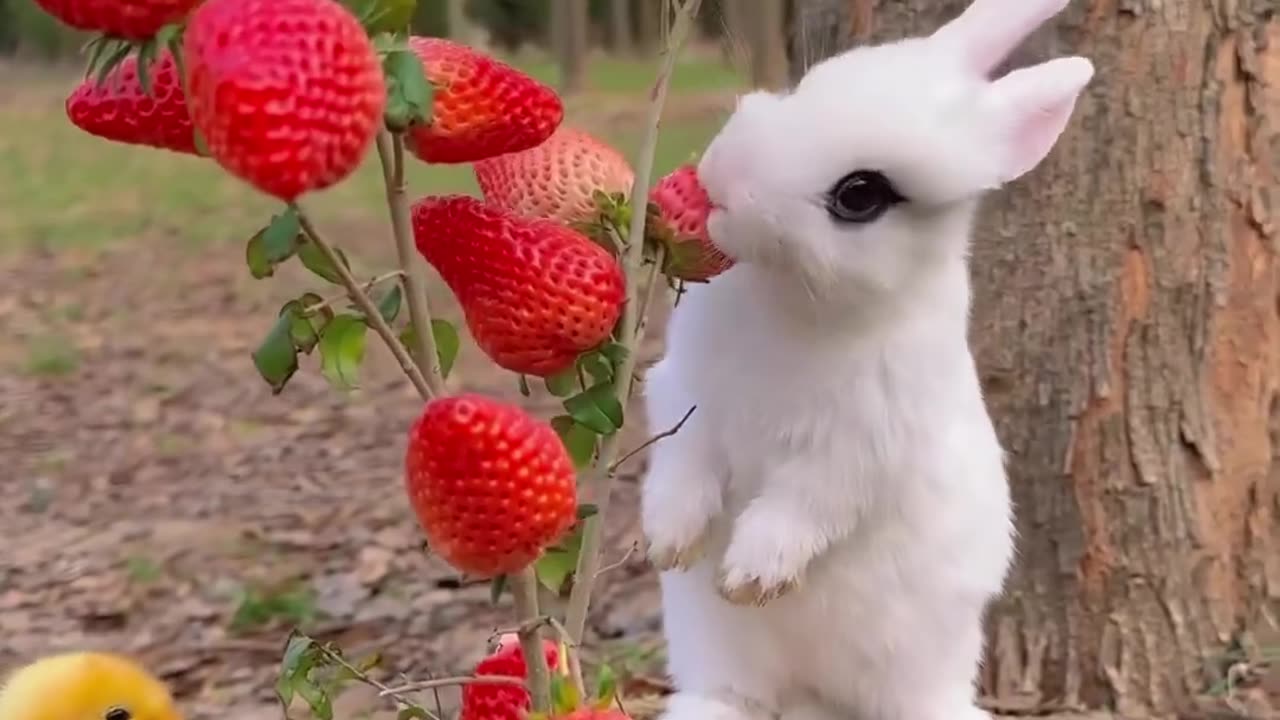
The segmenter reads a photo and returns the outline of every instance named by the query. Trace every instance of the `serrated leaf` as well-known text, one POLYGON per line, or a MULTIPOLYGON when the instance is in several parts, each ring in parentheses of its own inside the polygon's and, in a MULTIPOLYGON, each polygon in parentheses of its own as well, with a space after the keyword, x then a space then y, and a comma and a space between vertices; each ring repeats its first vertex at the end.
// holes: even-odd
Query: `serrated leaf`
POLYGON ((301 231, 300 221, 295 210, 291 207, 280 214, 273 216, 272 220, 263 232, 262 239, 267 260, 273 263, 279 263, 293 255, 298 248, 301 231))
POLYGON ((595 697, 602 701, 611 702, 615 697, 617 693, 617 675, 608 664, 601 664, 598 670, 595 697))
POLYGON ((508 578, 507 575, 499 575, 492 579, 490 586, 490 599, 491 603, 496 605, 500 600, 502 595, 506 588, 508 578))
POLYGON ((393 129, 401 130, 430 117, 434 88, 426 78, 422 62, 413 51, 396 49, 388 52, 383 60, 383 67, 387 89, 387 99, 385 111, 387 125, 393 129))
POLYGON ((269 332, 252 354, 253 363, 264 380, 270 385, 273 394, 279 394, 298 368, 297 352, 292 335, 292 318, 287 314, 281 314, 276 320, 269 332))
POLYGON ((623 408, 615 396, 612 383, 605 382, 595 384, 586 390, 565 400, 563 404, 565 409, 574 420, 591 430, 602 435, 608 435, 618 431, 623 425, 623 408))
POLYGON ((571 366, 558 374, 545 378, 544 383, 548 392, 553 395, 559 397, 565 397, 571 394, 578 386, 578 377, 575 366, 571 366))
POLYGON ((595 457, 597 433, 576 421, 570 415, 560 415, 552 418, 550 424, 560 437, 576 468, 580 470, 589 466, 595 457))
POLYGON ((325 329, 319 344, 321 355, 321 373, 336 389, 347 390, 358 387, 359 370, 365 355, 367 327, 362 318, 347 313, 335 317, 325 329))
MULTIPOLYGON (((299 259, 306 268, 319 277, 335 285, 341 284, 341 277, 337 269, 334 265, 319 247, 308 239, 303 238, 297 248, 297 254, 299 259)), ((341 248, 334 248, 335 253, 344 266, 349 267, 349 262, 341 248)))
POLYGON ((393 323, 400 311, 402 302, 402 286, 397 281, 388 292, 384 294, 377 304, 378 310, 380 314, 387 323, 393 323))

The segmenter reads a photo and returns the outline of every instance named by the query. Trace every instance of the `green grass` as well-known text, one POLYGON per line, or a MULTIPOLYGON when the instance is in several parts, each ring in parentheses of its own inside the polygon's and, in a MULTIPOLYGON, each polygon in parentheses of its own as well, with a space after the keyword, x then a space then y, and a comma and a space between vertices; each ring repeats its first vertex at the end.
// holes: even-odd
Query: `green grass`
MULTIPOLYGON (((0 84, 15 92, 0 102, 0 209, 0 253, 38 245, 56 250, 74 247, 98 248, 143 236, 169 238, 181 246, 195 247, 213 241, 241 242, 268 219, 279 205, 229 176, 208 160, 153 149, 120 145, 87 135, 70 124, 63 111, 63 99, 78 77, 65 70, 0 69, 0 84)), ((589 65, 592 97, 574 100, 566 122, 585 126, 633 157, 642 136, 643 108, 655 63, 598 58, 589 65)), ((333 223, 348 231, 384 225, 386 214, 376 153, 372 153, 355 176, 335 188, 304 198, 304 205, 324 224, 333 223)), ((713 114, 685 112, 665 123, 654 175, 664 173, 703 149, 722 120, 713 114)), ((691 60, 679 69, 673 81, 672 104, 709 91, 724 91, 735 86, 733 73, 713 61, 691 60)), ((414 160, 409 171, 413 196, 445 192, 476 193, 470 165, 428 166, 414 160)), ((519 63, 532 74, 553 83, 554 66, 536 59, 519 63)))

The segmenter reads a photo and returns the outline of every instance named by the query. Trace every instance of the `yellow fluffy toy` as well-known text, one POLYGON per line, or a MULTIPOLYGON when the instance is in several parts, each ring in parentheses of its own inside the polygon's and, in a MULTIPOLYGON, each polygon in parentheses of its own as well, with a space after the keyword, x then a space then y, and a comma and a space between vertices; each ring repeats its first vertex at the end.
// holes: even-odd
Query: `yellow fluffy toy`
POLYGON ((124 657, 107 653, 75 652, 44 658, 15 671, 0 685, 0 720, 183 720, 166 686, 138 664, 124 657))

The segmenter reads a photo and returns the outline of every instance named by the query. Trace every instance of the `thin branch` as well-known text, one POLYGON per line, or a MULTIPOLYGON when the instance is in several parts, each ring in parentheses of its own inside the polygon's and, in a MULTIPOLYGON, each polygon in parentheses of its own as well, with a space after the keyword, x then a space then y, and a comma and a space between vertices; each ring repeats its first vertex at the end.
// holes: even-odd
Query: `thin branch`
POLYGON ((399 686, 382 689, 378 695, 382 696, 391 696, 455 686, 471 684, 485 684, 525 686, 525 680, 516 677, 496 675, 488 675, 484 676, 467 676, 449 677, 412 682, 399 686))
MULTIPOLYGON (((644 138, 636 163, 631 202, 631 222, 626 240, 624 266, 627 278, 628 296, 618 340, 628 351, 616 373, 615 395, 625 407, 631 394, 638 353, 637 335, 642 323, 642 306, 636 282, 644 259, 644 236, 648 196, 662 116, 670 81, 681 49, 691 32, 701 0, 687 0, 679 5, 674 23, 666 37, 660 67, 651 92, 644 138)), ((584 634, 591 597, 601 560, 600 555, 604 524, 610 504, 610 466, 619 449, 622 432, 615 432, 603 442, 598 459, 584 488, 599 511, 584 521, 584 534, 566 614, 566 626, 573 641, 580 644, 584 634)))
POLYGON ((528 674, 528 685, 532 699, 532 709, 536 712, 548 712, 551 706, 550 689, 550 672, 542 645, 540 629, 542 623, 538 608, 538 581, 534 567, 530 565, 510 578, 517 620, 524 621, 534 620, 538 622, 522 624, 519 636, 528 674))
POLYGON ((672 427, 651 437, 640 445, 625 454, 609 466, 609 475, 616 475, 618 468, 630 459, 660 441, 677 434, 695 411, 697 406, 692 406, 680 420, 672 427))
MULTIPOLYGON (((313 305, 304 308, 302 312, 306 315, 312 315, 342 300, 351 298, 348 292, 328 297, 313 305)), ((367 293, 375 287, 388 280, 399 277, 404 274, 403 271, 397 270, 377 276, 365 283, 362 287, 363 291, 367 293)))
POLYGON ((414 361, 435 397, 443 396, 447 393, 434 337, 431 315, 421 271, 421 263, 416 254, 404 170, 404 137, 384 129, 377 136, 376 144, 383 171, 387 203, 390 214, 400 268, 403 272, 411 325, 417 340, 414 361))
POLYGON ((366 316, 366 321, 383 340, 424 400, 431 400, 435 395, 422 374, 370 298, 328 242, 322 238, 305 212, 298 206, 297 212, 302 229, 313 243, 319 248, 336 270, 343 285, 354 303, 366 316))
POLYGON ((638 543, 633 543, 624 554, 621 559, 607 566, 600 568, 597 572, 597 577, 617 569, 625 565, 638 548, 638 543))
POLYGON ((318 649, 331 661, 340 665, 354 676, 358 680, 379 690, 379 696, 390 696, 399 704, 421 710, 434 720, 442 720, 442 719, 406 698, 400 693, 382 683, 348 662, 341 654, 334 652, 324 645, 317 645, 318 649))

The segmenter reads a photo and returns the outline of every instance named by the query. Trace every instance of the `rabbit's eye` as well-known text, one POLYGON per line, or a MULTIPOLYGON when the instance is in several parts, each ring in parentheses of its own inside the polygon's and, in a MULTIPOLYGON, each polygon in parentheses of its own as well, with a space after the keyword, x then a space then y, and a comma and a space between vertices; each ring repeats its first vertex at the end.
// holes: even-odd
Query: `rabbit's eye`
POLYGON ((892 206, 905 200, 883 174, 875 171, 859 170, 843 177, 828 191, 826 207, 832 218, 840 222, 868 223, 877 219, 892 206))
POLYGON ((122 707, 112 707, 104 714, 104 720, 132 720, 132 715, 128 710, 122 707))

